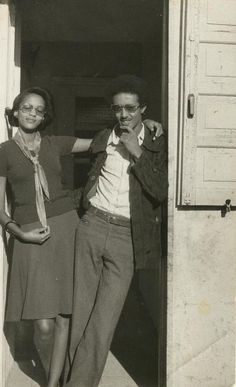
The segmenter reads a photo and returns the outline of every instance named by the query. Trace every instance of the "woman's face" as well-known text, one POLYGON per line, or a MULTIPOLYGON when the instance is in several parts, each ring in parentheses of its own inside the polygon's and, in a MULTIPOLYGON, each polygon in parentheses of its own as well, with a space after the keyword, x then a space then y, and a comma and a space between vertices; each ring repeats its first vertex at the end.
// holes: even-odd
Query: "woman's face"
POLYGON ((24 97, 19 106, 18 110, 14 112, 14 116, 18 118, 19 126, 19 127, 27 132, 34 132, 42 122, 44 120, 45 110, 45 102, 43 98, 39 95, 35 94, 29 94, 24 97))

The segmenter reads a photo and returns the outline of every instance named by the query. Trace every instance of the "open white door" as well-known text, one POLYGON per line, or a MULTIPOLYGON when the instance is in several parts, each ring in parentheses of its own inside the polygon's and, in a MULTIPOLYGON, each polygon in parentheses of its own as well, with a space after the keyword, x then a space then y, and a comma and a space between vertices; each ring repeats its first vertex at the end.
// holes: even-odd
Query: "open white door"
POLYGON ((180 120, 179 183, 177 205, 223 205, 226 199, 231 199, 232 205, 236 205, 236 71, 236 0, 231 0, 183 0, 182 24, 181 77, 180 81, 181 99, 179 120, 180 120))

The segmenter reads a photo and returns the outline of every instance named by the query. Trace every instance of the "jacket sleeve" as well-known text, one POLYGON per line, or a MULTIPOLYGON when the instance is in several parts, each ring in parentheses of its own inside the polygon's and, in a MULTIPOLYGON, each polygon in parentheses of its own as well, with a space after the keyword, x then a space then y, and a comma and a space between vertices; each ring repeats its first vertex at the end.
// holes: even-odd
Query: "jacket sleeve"
POLYGON ((167 197, 168 187, 167 159, 166 155, 165 144, 165 138, 162 134, 157 140, 156 148, 155 150, 151 150, 144 148, 142 153, 139 159, 135 162, 131 168, 132 173, 134 174, 140 183, 143 190, 153 198, 159 202, 161 202, 167 197))
POLYGON ((84 188, 82 187, 72 190, 68 190, 68 194, 71 198, 74 204, 75 209, 79 210, 82 205, 82 197, 84 188))

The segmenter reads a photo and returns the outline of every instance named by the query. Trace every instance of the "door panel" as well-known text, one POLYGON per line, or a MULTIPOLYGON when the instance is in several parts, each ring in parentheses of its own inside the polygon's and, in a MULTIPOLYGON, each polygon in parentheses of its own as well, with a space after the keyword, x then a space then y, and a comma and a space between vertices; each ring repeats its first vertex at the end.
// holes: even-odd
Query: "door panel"
POLYGON ((179 190, 177 204, 182 205, 222 205, 228 198, 232 200, 232 204, 236 203, 236 193, 235 186, 236 176, 233 170, 236 151, 236 62, 236 1, 225 0, 222 8, 222 2, 213 0, 194 0, 184 2, 183 20, 185 24, 182 37, 183 41, 182 61, 183 71, 181 83, 181 101, 183 105, 182 112, 180 116, 180 134, 182 147, 179 156, 179 190), (194 96, 191 107, 192 111, 190 115, 188 98, 189 94, 194 96))

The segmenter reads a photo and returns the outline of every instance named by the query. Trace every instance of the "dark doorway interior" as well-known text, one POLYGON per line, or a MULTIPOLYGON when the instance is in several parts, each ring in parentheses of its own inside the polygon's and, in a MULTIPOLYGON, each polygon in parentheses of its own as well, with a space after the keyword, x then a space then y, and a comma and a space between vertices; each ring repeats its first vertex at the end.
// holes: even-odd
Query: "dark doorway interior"
MULTIPOLYGON (((35 85, 49 89, 55 100, 56 119, 54 125, 48 129, 50 133, 61 135, 75 135, 81 137, 91 137, 111 120, 110 112, 103 99, 103 88, 110 79, 121 74, 133 74, 143 77, 149 83, 151 99, 146 116, 161 121, 163 84, 162 80, 163 24, 163 14, 164 0, 81 0, 53 1, 21 0, 19 8, 22 21, 22 43, 21 68, 22 72, 21 89, 35 85)), ((163 263, 160 263, 159 271, 153 270, 138 272, 135 277, 119 323, 112 347, 113 353, 137 384, 144 387, 164 387, 165 383, 163 360, 165 356, 164 338, 162 293, 165 286, 161 273, 163 263)), ((77 157, 64 159, 64 183, 71 189, 81 186, 86 179, 88 168, 88 154, 77 157)))

